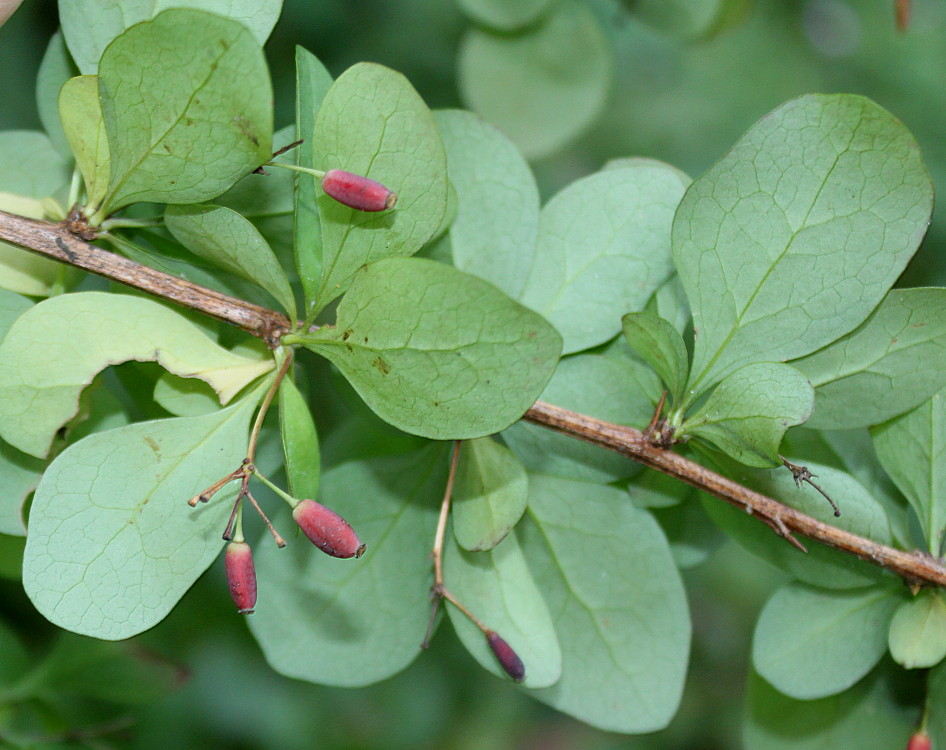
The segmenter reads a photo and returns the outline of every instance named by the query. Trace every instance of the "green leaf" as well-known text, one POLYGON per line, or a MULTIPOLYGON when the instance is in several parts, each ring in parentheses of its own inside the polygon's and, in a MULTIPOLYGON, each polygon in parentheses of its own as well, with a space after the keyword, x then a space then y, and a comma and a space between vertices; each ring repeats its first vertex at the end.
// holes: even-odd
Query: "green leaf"
POLYGON ((794 446, 800 437, 806 436, 818 443, 814 449, 804 451, 805 455, 818 456, 820 460, 846 472, 856 479, 883 508, 890 522, 892 545, 904 548, 915 546, 912 540, 908 517, 909 507, 905 497, 883 469, 874 448, 869 431, 865 429, 841 431, 814 431, 803 427, 794 429, 787 435, 785 449, 789 454, 796 452, 794 446))
MULTIPOLYGON (((69 182, 69 166, 45 134, 31 131, 0 131, 0 210, 37 219, 46 218, 41 200, 50 196, 69 182)), ((0 241, 0 288, 32 296, 49 296, 62 272, 62 264, 7 243, 0 241)))
POLYGON ((780 466, 779 447, 787 428, 803 423, 811 412, 814 402, 814 392, 806 377, 789 365, 774 363, 759 363, 746 366, 727 376, 709 396, 699 409, 684 421, 680 429, 680 434, 696 436, 708 441, 742 463, 759 468, 780 466))
POLYGON ((486 282, 452 268, 423 259, 389 258, 362 267, 337 309, 337 325, 283 340, 287 343, 300 343, 333 362, 376 414, 399 429, 433 439, 455 439, 481 437, 508 427, 533 404, 555 368, 561 339, 542 318, 513 301, 486 282))
POLYGON ((901 604, 896 611, 890 624, 888 640, 890 652, 896 662, 909 669, 934 667, 946 656, 946 605, 938 591, 923 590, 913 598, 901 604))
POLYGON ((852 688, 839 694, 816 700, 797 701, 778 692, 754 672, 749 675, 746 714, 743 726, 743 741, 745 750, 826 750, 848 748, 863 750, 887 750, 905 747, 916 720, 916 709, 903 701, 903 684, 892 668, 874 672, 852 688))
POLYGON ((315 424, 307 403, 288 375, 282 381, 279 388, 279 420, 286 472, 289 484, 289 490, 292 495, 299 498, 316 498, 318 490, 320 473, 320 455, 318 437, 315 424))
POLYGON ((691 320, 691 316, 685 292, 676 273, 674 273, 668 280, 657 289, 646 306, 645 311, 668 321, 680 335, 684 335, 691 320))
POLYGON ((80 74, 67 50, 61 29, 52 35, 37 72, 36 89, 36 98, 38 114, 44 130, 58 153, 65 159, 69 159, 72 153, 66 138, 59 116, 58 98, 61 88, 65 82, 80 74))
POLYGON ((368 548, 363 558, 355 560, 335 560, 319 553, 300 536, 282 551, 270 543, 260 545, 256 557, 261 604, 248 622, 270 665, 283 675, 324 684, 343 686, 367 685, 389 677, 406 667, 419 654, 430 611, 431 562, 429 556, 437 519, 436 509, 446 480, 447 458, 444 445, 430 445, 406 455, 353 460, 327 470, 322 477, 319 499, 349 521, 368 548))
MULTIPOLYGON (((836 519, 829 504, 815 489, 805 484, 797 487, 789 470, 769 471, 752 470, 732 462, 724 473, 734 480, 824 522, 884 544, 889 544, 891 539, 890 526, 884 509, 862 485, 847 473, 790 453, 790 459, 809 468, 820 487, 839 503, 842 515, 836 519)), ((712 519, 734 540, 753 554, 805 582, 837 589, 859 588, 874 583, 883 576, 880 568, 829 547, 803 540, 809 550, 806 554, 777 539, 770 528, 743 510, 706 496, 704 506, 712 519)))
POLYGON ((676 712, 683 686, 689 652, 691 628, 685 592, 662 531, 647 512, 633 507, 623 492, 615 488, 532 474, 529 493, 530 523, 522 524, 522 547, 551 613, 562 649, 563 669, 561 680, 553 687, 532 692, 533 696, 559 710, 604 730, 641 734, 665 727, 676 712), (576 512, 575 498, 581 498, 580 512, 576 512))
POLYGON ((25 454, 0 439, 0 533, 17 536, 25 536, 26 530, 23 513, 23 507, 29 495, 36 487, 44 468, 44 462, 25 454))
POLYGON ((750 9, 749 0, 635 0, 627 3, 635 17, 665 34, 687 40, 695 40, 712 36, 734 25, 743 19, 750 9))
POLYGON ((604 104, 611 82, 613 63, 611 46, 594 14, 584 3, 563 0, 534 27, 520 35, 501 35, 475 28, 469 30, 461 43, 458 62, 459 87, 465 104, 505 132, 530 159, 546 156, 558 150, 576 137, 596 119, 604 104))
POLYGON ((809 426, 820 429, 848 429, 880 423, 915 407, 946 385, 946 288, 894 289, 858 328, 820 351, 791 363, 808 377, 816 389, 815 409, 809 421, 809 426))
POLYGON ((768 601, 759 616, 753 640, 753 662, 756 670, 778 690, 795 699, 810 700, 829 696, 851 687, 872 669, 887 650, 887 633, 891 617, 901 599, 888 588, 880 586, 846 591, 824 590, 794 582, 781 587, 768 601))
POLYGON ((45 456, 56 431, 77 413, 79 394, 105 366, 132 360, 157 362, 170 371, 184 377, 199 377, 215 389, 225 404, 246 385, 273 368, 272 362, 238 356, 218 346, 194 325, 161 304, 138 296, 87 292, 53 297, 35 306, 18 318, 0 345, 0 436, 16 447, 39 458, 45 456))
MULTIPOLYGON (((297 173, 288 169, 267 169, 262 173, 251 172, 238 181, 234 186, 213 201, 214 205, 224 206, 255 222, 258 226, 267 221, 281 221, 287 232, 291 232, 291 223, 290 218, 294 210, 293 197, 293 184, 297 173)), ((273 136, 274 152, 295 142, 295 125, 289 125, 275 132, 273 136)), ((274 163, 294 164, 296 156, 293 149, 273 158, 274 163)))
MULTIPOLYGON (((492 550, 479 552, 463 551, 452 539, 447 542, 444 553, 445 586, 488 628, 498 633, 514 650, 525 666, 525 686, 529 688, 544 688, 555 684, 562 674, 562 654, 549 610, 530 572, 514 531, 492 550)), ((450 603, 444 602, 452 624, 463 645, 485 669, 500 677, 506 677, 480 629, 450 603)))
POLYGON ((154 387, 153 398, 156 403, 175 416, 198 416, 214 412, 220 409, 219 399, 213 389, 204 381, 194 378, 185 378, 166 372, 159 377, 154 387))
POLYGON ((56 643, 37 669, 38 680, 34 689, 45 698, 72 696, 91 698, 121 705, 143 705, 161 700, 187 679, 187 671, 134 643, 113 643, 85 638, 69 633, 60 633, 56 643))
POLYGON ((0 289, 0 342, 17 319, 34 306, 33 302, 27 298, 11 291, 4 289, 0 289))
MULTIPOLYGON (((63 273, 64 265, 41 255, 33 253, 12 244, 0 242, 0 289, 32 296, 48 296, 53 294, 63 273)), ((0 192, 0 210, 29 218, 41 219, 45 217, 45 211, 41 201, 0 192)))
POLYGON ((99 99, 98 76, 82 76, 69 79, 61 88, 58 101, 60 119, 64 133, 84 179, 88 203, 96 206, 100 204, 109 186, 110 172, 110 157, 108 140, 99 99))
POLYGON ((378 64, 360 63, 344 72, 326 93, 314 123, 312 160, 319 170, 342 169, 380 182, 399 195, 396 207, 391 211, 368 213, 351 209, 319 191, 318 205, 323 242, 322 277, 317 301, 320 309, 348 289, 357 270, 366 263, 390 256, 410 256, 419 250, 439 229, 447 206, 447 171, 446 156, 431 112, 404 76, 378 64))
POLYGON ((165 212, 165 224, 177 240, 197 255, 266 289, 291 317, 295 319, 295 299, 288 280, 271 248, 250 221, 235 211, 221 206, 201 205, 180 206, 169 206, 165 212))
MULTIPOLYGON (((687 493, 683 502, 660 508, 654 508, 650 511, 667 536, 675 564, 681 570, 691 569, 703 564, 727 539, 709 517, 702 506, 691 496, 696 494, 692 490, 687 493)), ((631 499, 640 507, 634 492, 632 483, 631 499)), ((678 480, 673 480, 678 484, 683 484, 678 480)))
POLYGON ((522 301, 543 315, 562 333, 567 354, 603 343, 621 331, 621 315, 642 309, 658 286, 671 275, 670 226, 685 185, 675 170, 658 163, 599 172, 569 185, 542 209, 535 260, 522 301))
POLYGON ((929 672, 927 684, 927 699, 928 705, 935 708, 929 711, 928 722, 928 731, 936 748, 941 748, 946 741, 946 714, 939 707, 943 706, 946 699, 946 664, 940 664, 929 672))
POLYGON ((514 298, 519 298, 525 288, 535 251, 539 217, 539 195, 534 176, 516 146, 498 130, 471 113, 459 110, 444 110, 433 113, 446 150, 449 179, 457 193, 458 211, 448 233, 454 264, 459 269, 489 281, 514 298))
POLYGON ((525 511, 528 492, 528 482, 525 469, 510 450, 489 438, 465 441, 460 452, 453 497, 454 534, 460 546, 471 551, 492 549, 503 540, 525 511))
POLYGON ((907 499, 917 516, 931 555, 938 558, 943 547, 946 524, 946 474, 943 469, 946 452, 946 390, 942 390, 912 411, 876 427, 871 432, 874 447, 881 465, 907 499))
POLYGON ((751 362, 791 360, 815 351, 858 326, 879 303, 915 251, 927 228, 932 204, 932 186, 914 139, 899 121, 871 101, 854 95, 806 95, 781 106, 754 125, 724 158, 691 185, 678 209, 673 227, 673 257, 693 311, 696 343, 689 387, 694 399, 728 374, 751 362))
POLYGON ((636 507, 654 509, 666 508, 675 506, 686 500, 697 491, 694 488, 669 475, 653 469, 646 467, 631 479, 628 485, 628 490, 631 500, 636 507))
POLYGON ((552 0, 458 0, 459 7, 466 15, 479 24, 502 31, 515 31, 532 23, 552 5, 552 0))
POLYGON ((688 373, 688 356, 685 344, 681 335, 671 323, 655 314, 648 312, 636 312, 625 315, 622 319, 624 336, 631 347, 657 372, 670 394, 672 404, 677 404, 681 400, 688 373))
POLYGON ((51 196, 58 190, 69 183, 71 171, 70 166, 56 150, 49 138, 44 133, 33 131, 11 131, 0 132, 0 192, 8 193, 24 198, 42 199, 51 196))
POLYGON ((266 41, 280 14, 283 0, 59 0, 60 21, 71 53, 83 74, 95 74, 104 51, 111 41, 131 26, 150 19, 167 8, 191 8, 211 12, 242 23, 251 33, 260 47, 266 41))
MULTIPOLYGON (((307 311, 317 300, 322 270, 322 241, 317 189, 315 182, 310 176, 296 173, 294 177, 295 190, 294 195, 294 252, 297 270, 302 284, 307 311)), ((314 131, 316 117, 325 96, 332 84, 333 79, 319 59, 300 46, 295 49, 296 82, 296 138, 304 142, 297 148, 298 165, 314 168, 313 155, 315 146, 310 136, 314 131)))
POLYGON ((101 210, 104 215, 133 202, 196 203, 214 198, 229 189, 238 179, 271 159, 272 127, 272 90, 263 53, 250 32, 239 23, 199 11, 175 8, 126 30, 107 47, 99 68, 100 97, 111 154, 111 182, 101 210))
POLYGON ((220 492, 211 503, 195 511, 188 508, 185 501, 237 467, 245 453, 249 420, 258 399, 251 397, 214 414, 137 423, 90 436, 60 453, 43 476, 32 503, 23 574, 24 587, 36 607, 52 623, 69 630, 107 640, 123 639, 146 630, 161 620, 219 553, 233 492, 220 492))
MULTIPOLYGON (((559 363, 551 380, 541 396, 541 400, 584 414, 619 424, 644 427, 649 421, 654 409, 650 396, 656 399, 659 394, 659 383, 651 370, 642 364, 625 359, 617 360, 594 354, 579 354, 563 358, 559 363)), ((509 446, 530 471, 592 482, 605 483, 626 478, 637 471, 637 465, 617 453, 562 435, 539 426, 519 422, 505 431, 503 436, 509 446)))

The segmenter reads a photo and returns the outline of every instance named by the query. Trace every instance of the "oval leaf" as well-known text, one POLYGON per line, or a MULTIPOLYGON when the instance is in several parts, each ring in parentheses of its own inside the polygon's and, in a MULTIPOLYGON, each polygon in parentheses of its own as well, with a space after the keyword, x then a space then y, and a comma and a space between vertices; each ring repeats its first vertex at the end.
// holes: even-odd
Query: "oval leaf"
POLYGON ((130 27, 110 44, 103 55, 99 69, 99 91, 111 156, 111 181, 101 212, 106 215, 125 205, 145 201, 180 204, 206 201, 223 193, 246 174, 270 160, 272 151, 272 90, 263 53, 251 34, 242 24, 201 11, 178 9, 164 11, 153 19, 130 27))
POLYGON ((502 35, 472 28, 462 42, 459 54, 459 83, 464 102, 468 107, 495 124, 514 141, 528 158, 533 159, 551 154, 579 135, 598 116, 610 87, 613 65, 611 47, 594 14, 584 3, 563 0, 533 28, 520 35, 502 35))
POLYGON ((528 492, 528 482, 525 469, 509 449, 488 438, 465 441, 460 453, 453 495, 454 536, 461 547, 469 551, 487 550, 496 546, 519 520, 525 511, 528 492))
POLYGON ((195 254, 227 270, 260 286, 270 293, 291 317, 295 319, 295 299, 286 275, 269 245, 252 223, 234 210, 222 206, 192 205, 179 207, 169 207, 165 213, 165 224, 176 239, 195 254))
POLYGON ((915 407, 946 385, 946 288, 892 290, 875 310, 858 328, 827 347, 791 364, 807 376, 815 387, 815 408, 808 425, 820 429, 849 429, 877 424, 915 407))
POLYGON ((803 423, 811 412, 814 402, 814 392, 806 377, 790 366, 774 363, 759 363, 744 367, 725 378, 708 397, 703 405, 681 425, 680 432, 707 440, 738 461, 759 468, 780 466, 779 446, 788 427, 803 423))
MULTIPOLYGON (((317 303, 319 285, 321 280, 322 250, 321 223, 317 198, 318 194, 316 182, 308 175, 296 173, 294 177, 294 225, 293 240, 296 265, 302 286, 307 309, 317 303)), ((304 141, 298 146, 296 157, 299 165, 313 166, 314 143, 307 136, 314 132, 315 121, 322 102, 334 80, 325 67, 314 55, 297 45, 295 55, 296 77, 296 122, 295 139, 304 141)))
MULTIPOLYGON (((483 552, 462 551, 452 540, 447 542, 444 558, 445 583, 447 587, 485 626, 499 634, 514 650, 525 666, 525 686, 532 688, 548 687, 556 683, 561 676, 562 658, 560 647, 548 608, 527 566, 515 534, 511 533, 494 549, 483 552)), ((463 644, 483 667, 497 676, 506 676, 490 648, 481 630, 451 604, 445 603, 452 624, 463 644)))
POLYGON ((753 672, 749 677, 746 715, 743 727, 744 750, 830 750, 855 747, 859 750, 887 750, 907 747, 907 740, 915 725, 916 708, 903 700, 904 690, 902 675, 894 673, 895 669, 882 669, 874 672, 852 688, 839 694, 816 700, 797 701, 780 693, 753 672))
POLYGON ((939 557, 943 548, 946 525, 946 476, 941 468, 946 457, 946 390, 937 393, 914 410, 875 428, 871 432, 874 447, 881 465, 907 499, 918 518, 931 555, 939 557))
POLYGON ((525 287, 533 260, 539 220, 539 193, 533 174, 516 146, 498 130, 472 113, 458 110, 446 110, 433 113, 447 153, 449 179, 457 193, 458 210, 449 232, 453 263, 459 269, 489 281, 514 298, 519 298, 525 287))
POLYGON ((184 7, 207 11, 238 21, 247 27, 260 46, 266 41, 280 14, 283 0, 59 0, 60 21, 72 56, 84 74, 95 74, 104 51, 110 42, 130 26, 152 18, 164 9, 184 7))
POLYGON ((51 37, 37 73, 36 88, 36 102, 40 121, 53 146, 62 157, 68 159, 72 153, 63 130, 59 114, 58 97, 62 86, 70 79, 80 74, 67 50, 61 29, 51 37))
POLYGON ((551 4, 553 0, 459 0, 459 5, 462 11, 474 21, 485 26, 504 31, 513 31, 534 22, 551 4))
POLYGON ((870 100, 854 95, 807 95, 782 105, 753 126, 724 158, 691 185, 677 212, 673 227, 673 258, 693 311, 696 340, 690 383, 694 399, 731 372, 751 362, 791 360, 817 350, 859 325, 882 299, 917 248, 927 228, 932 206, 932 186, 915 140, 898 120, 870 100))
POLYGON ((379 213, 365 213, 348 207, 320 192, 318 202, 323 243, 322 275, 317 307, 323 307, 347 289, 360 266, 388 256, 408 256, 417 252, 439 229, 447 206, 447 167, 445 153, 431 112, 404 76, 380 65, 361 63, 341 74, 324 97, 312 133, 312 166, 319 170, 341 169, 378 181, 399 195, 395 209, 379 213))
POLYGON ((60 454, 45 473, 32 503, 22 579, 27 593, 43 616, 65 629, 107 640, 123 639, 146 630, 161 620, 219 553, 233 492, 223 492, 197 511, 189 509, 185 501, 237 467, 245 454, 248 424, 257 400, 249 397, 234 406, 211 415, 142 422, 91 435, 60 454))
POLYGON ((288 375, 282 381, 279 388, 279 422, 290 494, 298 498, 316 498, 318 489, 320 472, 320 455, 318 437, 315 424, 307 403, 288 375))
POLYGON ((889 628, 889 648, 894 660, 908 669, 933 667, 946 656, 946 604, 938 591, 924 590, 910 600, 902 603, 894 615, 889 628))
POLYGON ((97 206, 104 197, 109 185, 110 175, 110 152, 99 97, 98 76, 82 76, 69 79, 61 88, 58 99, 59 115, 64 133, 84 179, 88 203, 97 206))
POLYGON ((566 354, 606 342, 621 330, 621 315, 642 309, 655 290, 672 272, 670 253, 670 229, 675 210, 686 188, 678 172, 659 163, 645 163, 600 172, 569 185, 542 208, 536 256, 522 301, 545 316, 564 337, 566 354))
POLYGON ((680 402, 688 373, 688 356, 685 344, 681 335, 671 323, 655 314, 648 312, 629 313, 622 318, 624 336, 630 346, 657 372, 670 394, 672 403, 676 404, 680 402))
POLYGON ((552 374, 560 347, 560 338, 541 317, 521 306, 488 283, 444 265, 422 259, 390 258, 362 267, 338 308, 336 327, 324 327, 311 334, 283 339, 288 343, 299 343, 333 361, 374 412, 403 431, 435 439, 454 439, 486 436, 509 426, 532 405, 552 374))
MULTIPOLYGON (((68 184, 70 171, 65 158, 58 153, 49 138, 43 133, 28 131, 0 131, 0 210, 38 219, 46 218, 41 201, 68 184)), ((0 241, 0 288, 32 296, 49 296, 63 272, 62 264, 7 243, 0 241)))
POLYGON ((556 685, 530 694, 559 710, 602 729, 630 733, 657 731, 671 721, 680 700, 688 659, 691 629, 685 593, 663 532, 647 512, 633 507, 621 489, 532 474, 529 493, 530 523, 523 524, 522 548, 552 614, 562 651, 563 675, 556 685), (581 498, 581 511, 576 513, 575 498, 581 498))
POLYGON ((778 590, 768 601, 760 614, 753 640, 753 662, 757 671, 778 690, 795 699, 810 700, 829 696, 851 687, 873 668, 887 650, 887 633, 891 617, 901 599, 884 586, 848 591, 832 591, 790 582, 778 590))
POLYGON ((179 376, 201 378, 215 389, 225 404, 247 384, 273 368, 272 361, 240 357, 217 345, 193 324, 161 304, 136 296, 86 292, 49 298, 18 318, 0 345, 0 435, 17 448, 37 457, 44 457, 57 430, 77 413, 80 393, 104 367, 130 360, 155 361, 179 376))

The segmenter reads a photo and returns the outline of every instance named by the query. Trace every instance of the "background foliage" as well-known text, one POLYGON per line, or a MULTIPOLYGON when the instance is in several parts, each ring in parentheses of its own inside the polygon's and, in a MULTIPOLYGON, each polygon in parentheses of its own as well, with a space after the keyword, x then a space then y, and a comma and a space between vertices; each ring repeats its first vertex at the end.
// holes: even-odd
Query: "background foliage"
MULTIPOLYGON (((56 676, 86 674, 135 663, 156 691, 116 696, 133 704, 122 713, 137 724, 127 747, 396 748, 730 748, 742 742, 743 694, 752 707, 747 738, 767 747, 779 747, 780 721, 790 709, 799 725, 817 726, 824 716, 846 715, 835 746, 855 746, 859 726, 870 726, 871 738, 898 742, 912 715, 875 716, 873 696, 894 694, 876 704, 888 707, 909 701, 918 686, 885 663, 851 692, 802 704, 772 695, 772 688, 758 676, 747 678, 753 627, 764 602, 789 578, 726 541, 701 566, 682 571, 695 632, 682 708, 668 728, 657 735, 629 738, 595 730, 544 707, 487 674, 445 633, 434 642, 433 657, 420 658, 401 674, 376 686, 339 691, 277 677, 266 665, 241 620, 231 615, 219 564, 202 577, 165 622, 128 644, 103 644, 83 666, 51 658, 50 694, 55 696, 56 676), (174 661, 115 658, 131 648, 172 656, 174 661)), ((662 25, 658 12, 648 26, 628 16, 619 2, 597 1, 569 4, 569 24, 586 28, 591 51, 568 89, 551 93, 541 118, 560 120, 570 133, 545 133, 532 155, 542 202, 611 159, 633 155, 659 158, 696 177, 710 167, 758 118, 786 100, 805 93, 842 91, 866 95, 895 114, 914 133, 940 195, 946 187, 943 111, 937 106, 943 69, 946 9, 934 0, 916 1, 910 32, 897 34, 889 2, 822 0, 754 4, 747 18, 711 38, 697 38, 682 24, 662 25)), ((403 72, 431 107, 507 106, 465 66, 475 66, 476 48, 497 43, 487 30, 473 28, 459 5, 470 12, 489 4, 408 0, 320 1, 288 0, 266 50, 274 81, 277 130, 294 117, 294 44, 314 51, 335 77, 360 60, 379 62, 403 72)), ((34 92, 35 71, 58 19, 54 2, 29 0, 0 31, 0 129, 39 128, 34 92)), ((53 629, 35 613, 12 576, 0 582, 4 618, 36 655, 49 651, 53 629)), ((924 245, 906 270, 901 286, 946 284, 946 215, 939 206, 924 245)), ((824 612, 823 594, 793 582, 781 588, 765 609, 824 612)), ((105 703, 117 695, 96 695, 92 687, 83 699, 68 695, 58 701, 75 725, 115 714, 105 703)), ((812 700, 811 684, 779 684, 779 652, 767 645, 761 624, 754 647, 771 658, 755 666, 787 693, 812 700)), ((852 612, 890 607, 892 598, 877 599, 875 588, 828 596, 833 607, 852 599, 852 612)), ((832 657, 863 675, 883 653, 886 643, 855 649, 871 663, 854 665, 842 650, 832 657)), ((18 540, 0 536, 0 572, 18 568, 18 540)), ((718 538, 695 550, 684 534, 674 553, 701 560, 718 538)), ((864 571, 852 566, 850 588, 865 584, 864 571)), ((337 441, 325 451, 345 451, 344 441, 337 441)), ((829 558, 812 564, 845 565, 829 558)), ((382 431, 378 445, 395 438, 382 431)), ((134 676, 115 674, 115 685, 134 676)), ((17 661, 12 649, 3 669, 17 661)), ((676 507, 655 514, 680 514, 676 507)))

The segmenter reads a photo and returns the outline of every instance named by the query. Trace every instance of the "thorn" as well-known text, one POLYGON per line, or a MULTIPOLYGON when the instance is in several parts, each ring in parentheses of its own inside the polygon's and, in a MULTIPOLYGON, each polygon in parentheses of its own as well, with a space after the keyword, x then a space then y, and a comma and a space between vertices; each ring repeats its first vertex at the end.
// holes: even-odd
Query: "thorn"
POLYGON ((646 437, 649 441, 660 419, 666 399, 667 391, 663 390, 650 422, 643 432, 646 437))
POLYGON ((780 516, 773 516, 759 515, 758 517, 771 528, 774 532, 800 551, 807 554, 808 550, 792 533, 785 525, 780 516))
POLYGON ((840 517, 841 513, 838 507, 831 497, 816 483, 811 480, 818 475, 813 475, 807 467, 792 463, 780 455, 779 457, 785 467, 789 469, 792 473, 796 487, 800 487, 802 483, 807 483, 819 492, 827 501, 833 510, 835 517, 840 517))
POLYGON ((272 157, 273 159, 300 145, 304 142, 303 139, 299 139, 279 149, 273 153, 272 157))

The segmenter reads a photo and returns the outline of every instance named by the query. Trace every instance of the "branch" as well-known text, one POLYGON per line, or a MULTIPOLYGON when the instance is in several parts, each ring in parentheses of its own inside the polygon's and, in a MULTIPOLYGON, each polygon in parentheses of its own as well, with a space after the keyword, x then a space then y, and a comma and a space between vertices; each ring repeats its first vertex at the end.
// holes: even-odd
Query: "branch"
POLYGON ((539 401, 523 416, 525 420, 617 452, 717 497, 757 517, 772 527, 782 536, 788 538, 791 532, 797 532, 828 546, 835 548, 892 571, 912 584, 929 584, 946 587, 946 568, 939 561, 921 553, 907 553, 826 524, 793 508, 752 490, 672 451, 651 445, 640 430, 603 421, 539 401))
MULTIPOLYGON (((788 541, 805 549, 791 534, 795 532, 894 572, 913 585, 946 586, 946 568, 939 561, 919 552, 908 553, 831 526, 750 489, 672 451, 653 446, 640 430, 607 422, 538 401, 522 419, 617 452, 717 497, 755 516, 788 541)), ((0 212, 0 238, 35 252, 101 275, 209 315, 236 326, 275 347, 281 335, 290 329, 290 321, 281 314, 156 271, 92 245, 72 235, 64 226, 38 221, 0 212)))
POLYGON ((290 321, 279 313, 189 282, 139 264, 84 241, 69 232, 64 224, 53 224, 17 216, 0 211, 0 238, 39 254, 44 255, 144 291, 226 322, 264 340, 271 348, 275 348, 281 335, 291 328, 290 321))

